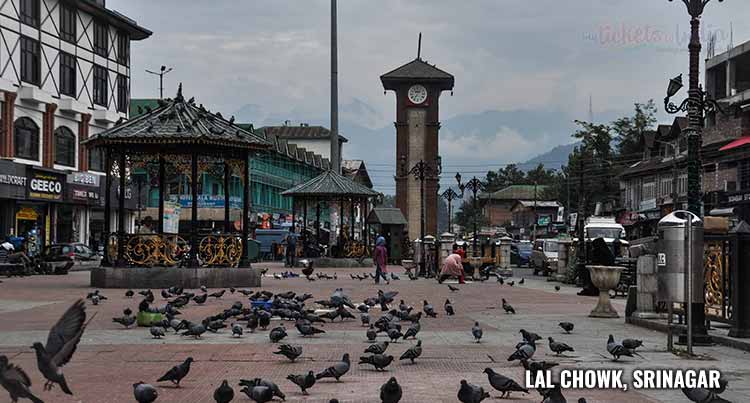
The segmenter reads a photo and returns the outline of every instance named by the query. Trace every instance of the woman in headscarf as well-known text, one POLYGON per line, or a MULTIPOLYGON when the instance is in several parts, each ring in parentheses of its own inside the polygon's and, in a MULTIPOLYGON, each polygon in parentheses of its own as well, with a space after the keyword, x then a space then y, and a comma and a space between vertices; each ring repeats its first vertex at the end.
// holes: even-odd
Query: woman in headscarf
POLYGON ((385 238, 382 236, 378 236, 376 240, 376 246, 373 252, 373 259, 376 266, 375 281, 378 285, 381 277, 386 281, 386 285, 390 283, 385 273, 387 273, 387 266, 388 254, 387 250, 385 246, 385 238))
POLYGON ((465 275, 462 263, 462 259, 460 255, 456 253, 453 253, 446 257, 441 271, 439 279, 439 283, 441 283, 447 279, 453 277, 458 278, 460 284, 465 284, 465 275))

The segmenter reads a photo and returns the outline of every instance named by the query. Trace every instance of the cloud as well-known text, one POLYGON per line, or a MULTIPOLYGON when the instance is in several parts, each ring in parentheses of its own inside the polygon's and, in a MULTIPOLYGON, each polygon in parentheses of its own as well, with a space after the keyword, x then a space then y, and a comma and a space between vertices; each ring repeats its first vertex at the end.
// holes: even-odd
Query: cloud
POLYGON ((539 147, 540 143, 525 136, 516 130, 506 127, 501 127, 493 134, 475 132, 467 133, 442 133, 439 142, 440 153, 444 160, 457 161, 455 160, 470 161, 521 161, 540 151, 539 147))

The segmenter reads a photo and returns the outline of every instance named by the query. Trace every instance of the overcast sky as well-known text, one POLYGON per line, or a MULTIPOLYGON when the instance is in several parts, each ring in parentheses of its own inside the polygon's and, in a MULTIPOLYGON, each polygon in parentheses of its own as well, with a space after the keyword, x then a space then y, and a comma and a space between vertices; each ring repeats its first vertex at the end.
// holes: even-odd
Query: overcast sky
MULTIPOLYGON (((442 120, 487 111, 553 111, 562 113, 561 127, 576 119, 588 118, 588 99, 592 96, 594 116, 615 116, 630 112, 634 101, 662 100, 668 78, 687 70, 688 15, 682 1, 644 0, 339 0, 339 97, 348 117, 369 128, 392 127, 395 105, 394 94, 385 95, 378 76, 415 58, 418 32, 423 32, 422 57, 456 76, 455 94, 441 97, 442 120)), ((108 0, 106 4, 155 32, 151 38, 132 44, 132 97, 158 96, 158 78, 145 74, 144 68, 156 69, 163 64, 175 69, 165 78, 170 96, 181 81, 186 93, 212 109, 231 114, 250 104, 257 114, 277 121, 329 120, 330 6, 329 0, 108 0)), ((473 133, 468 142, 455 138, 441 139, 443 160, 458 167, 474 152, 481 153, 482 161, 517 162, 571 140, 567 134, 542 137, 543 147, 533 133, 500 128, 491 133, 473 133)), ((707 34, 717 33, 717 54, 729 45, 732 31, 735 45, 750 39, 750 10, 749 1, 732 0, 721 3, 714 0, 707 7, 703 19, 704 52, 707 34)), ((358 134, 346 133, 353 144, 358 134)), ((390 148, 394 141, 389 139, 383 143, 390 148)), ((367 155, 344 155, 359 158, 367 155)))

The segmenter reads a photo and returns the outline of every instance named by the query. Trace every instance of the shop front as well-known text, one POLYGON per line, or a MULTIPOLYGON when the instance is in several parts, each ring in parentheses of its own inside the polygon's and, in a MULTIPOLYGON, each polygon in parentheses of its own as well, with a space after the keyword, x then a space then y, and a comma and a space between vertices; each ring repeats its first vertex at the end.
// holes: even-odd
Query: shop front
POLYGON ((29 243, 40 248, 57 241, 56 233, 57 229, 57 207, 64 202, 66 178, 64 173, 49 169, 27 166, 27 176, 26 199, 16 203, 15 224, 16 234, 27 239, 29 243))
POLYGON ((66 203, 58 206, 57 237, 58 242, 80 242, 92 246, 92 232, 96 229, 93 220, 93 210, 101 204, 101 183, 99 175, 83 172, 74 172, 67 175, 67 182, 66 203))
POLYGON ((0 237, 14 236, 17 234, 16 225, 16 202, 25 200, 26 196, 27 178, 25 165, 18 164, 5 160, 0 160, 0 237))

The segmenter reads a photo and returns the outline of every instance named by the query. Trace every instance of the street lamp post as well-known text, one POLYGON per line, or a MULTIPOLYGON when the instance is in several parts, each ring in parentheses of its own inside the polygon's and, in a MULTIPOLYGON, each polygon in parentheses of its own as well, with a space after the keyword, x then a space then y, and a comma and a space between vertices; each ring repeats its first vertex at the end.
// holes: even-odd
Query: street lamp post
MULTIPOLYGON (((702 143, 702 132, 704 121, 704 112, 723 111, 716 101, 708 98, 706 94, 702 89, 699 82, 700 56, 701 47, 700 36, 700 18, 706 5, 711 0, 682 0, 691 18, 691 33, 689 45, 689 80, 688 97, 678 106, 670 102, 670 98, 675 95, 682 87, 682 74, 670 80, 667 92, 667 96, 664 100, 665 110, 671 114, 687 112, 689 124, 685 130, 688 144, 687 156, 688 196, 688 210, 701 217, 702 192, 701 187, 701 168, 700 151, 702 143)), ((692 334, 696 344, 707 344, 712 342, 705 325, 705 303, 694 303, 690 302, 690 314, 692 318, 692 334)))
POLYGON ((460 195, 455 192, 452 188, 448 188, 447 190, 442 193, 442 197, 447 200, 448 214, 448 232, 452 232, 452 225, 451 227, 452 219, 452 201, 460 197, 460 195))
POLYGON ((430 178, 436 177, 440 175, 442 168, 440 158, 439 156, 433 164, 420 159, 407 173, 414 176, 414 178, 420 182, 420 232, 421 248, 420 271, 421 276, 426 274, 425 257, 425 245, 424 241, 425 237, 426 215, 425 207, 425 181, 430 178))
POLYGON ((457 172, 456 177, 462 198, 466 189, 472 192, 473 197, 472 201, 473 219, 473 232, 472 253, 475 258, 477 255, 477 237, 478 233, 477 222, 477 193, 483 189, 483 186, 480 180, 474 177, 465 184, 461 182, 461 175, 457 172))

